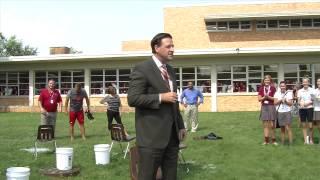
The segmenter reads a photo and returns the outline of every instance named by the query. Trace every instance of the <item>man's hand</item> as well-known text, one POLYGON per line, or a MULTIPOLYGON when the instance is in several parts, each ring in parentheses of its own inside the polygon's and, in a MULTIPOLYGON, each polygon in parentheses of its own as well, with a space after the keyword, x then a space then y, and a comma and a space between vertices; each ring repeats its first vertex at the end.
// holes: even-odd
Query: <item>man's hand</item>
POLYGON ((187 136, 187 132, 186 129, 180 129, 179 132, 179 141, 183 141, 186 137, 187 136))
POLYGON ((40 109, 42 114, 47 114, 47 111, 43 108, 40 109))
POLYGON ((170 103, 174 103, 176 102, 178 98, 177 93, 173 92, 168 92, 166 93, 162 93, 160 94, 161 98, 161 102, 170 103))

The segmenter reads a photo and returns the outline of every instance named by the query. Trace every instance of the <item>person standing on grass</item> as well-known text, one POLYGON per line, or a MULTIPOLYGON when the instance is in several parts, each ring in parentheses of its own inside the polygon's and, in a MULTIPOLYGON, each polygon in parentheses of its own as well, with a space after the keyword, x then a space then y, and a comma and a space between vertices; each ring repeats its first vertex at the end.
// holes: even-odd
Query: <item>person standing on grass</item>
POLYGON ((309 88, 310 82, 309 78, 303 78, 302 82, 303 86, 303 88, 298 91, 298 96, 297 94, 298 99, 299 109, 299 114, 302 126, 304 141, 305 144, 313 144, 313 110, 314 112, 313 104, 313 100, 312 95, 313 97, 314 89, 310 87, 309 88), (308 133, 308 128, 309 130, 309 136, 308 133))
POLYGON ((184 124, 187 131, 191 124, 191 132, 196 132, 198 125, 198 106, 203 103, 203 96, 201 92, 197 89, 193 87, 193 84, 190 80, 187 85, 188 85, 188 89, 187 87, 182 93, 180 97, 180 102, 185 108, 184 117, 185 115, 185 120, 184 124))
POLYGON ((67 113, 69 112, 69 121, 70 125, 69 130, 71 141, 75 140, 74 139, 74 126, 76 119, 78 122, 82 139, 85 140, 86 138, 85 134, 84 119, 83 100, 84 98, 86 101, 87 107, 86 111, 90 111, 90 101, 87 94, 85 90, 83 89, 82 88, 80 83, 76 83, 74 89, 69 90, 66 98, 65 107, 65 112, 67 113), (70 107, 68 112, 69 100, 70 102, 70 107))
POLYGON ((41 112, 41 120, 40 124, 43 125, 52 125, 54 129, 54 133, 55 132, 55 128, 56 122, 58 105, 61 113, 62 111, 62 99, 59 91, 55 89, 55 81, 51 79, 48 82, 47 88, 41 90, 39 98, 38 98, 40 110, 41 112))
MULTIPOLYGON (((313 97, 314 101, 313 100, 314 106, 313 123, 315 128, 318 128, 319 134, 320 132, 320 78, 318 78, 317 81, 317 87, 314 91, 313 97)), ((320 145, 320 140, 319 143, 320 145)))
POLYGON ((182 117, 180 113, 177 92, 177 86, 175 72, 171 65, 167 64, 173 59, 174 49, 173 41, 171 35, 167 33, 158 33, 151 41, 151 45, 153 56, 148 60, 137 64, 131 74, 131 80, 129 84, 128 97, 128 103, 131 107, 135 107, 135 120, 137 143, 139 156, 138 169, 138 180, 151 180, 156 179, 156 175, 159 167, 161 167, 163 179, 170 180, 177 180, 177 167, 179 147, 179 143, 185 138, 186 134, 182 117))
POLYGON ((276 110, 274 104, 274 95, 276 91, 276 88, 274 87, 272 79, 270 75, 266 75, 262 81, 258 93, 258 101, 261 102, 261 110, 260 119, 262 120, 264 132, 264 140, 263 145, 269 144, 270 133, 272 139, 271 143, 275 145, 277 145, 275 134, 275 130, 276 110))
POLYGON ((292 120, 291 107, 293 103, 292 100, 293 97, 292 92, 288 91, 287 90, 285 81, 281 81, 279 85, 280 90, 275 93, 274 98, 274 104, 278 106, 276 107, 277 111, 277 116, 281 130, 281 143, 284 144, 285 140, 285 134, 287 131, 289 142, 289 144, 292 144, 293 141, 292 136, 291 126, 292 120))
POLYGON ((100 101, 101 104, 105 104, 107 107, 107 113, 108 125, 108 129, 111 130, 111 127, 113 119, 115 119, 118 124, 122 124, 120 113, 121 102, 120 98, 118 94, 116 94, 116 88, 112 86, 109 86, 108 89, 108 95, 102 99, 100 101))

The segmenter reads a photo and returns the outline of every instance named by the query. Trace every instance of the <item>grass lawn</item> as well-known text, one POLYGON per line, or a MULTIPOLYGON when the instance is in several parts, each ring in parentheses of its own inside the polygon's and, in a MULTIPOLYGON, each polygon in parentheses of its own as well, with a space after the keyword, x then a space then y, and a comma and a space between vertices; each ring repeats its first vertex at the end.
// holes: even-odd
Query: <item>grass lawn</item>
MULTIPOLYGON (((304 179, 319 179, 319 169, 320 159, 318 156, 320 149, 320 145, 303 145, 302 132, 297 126, 296 118, 293 125, 294 141, 292 146, 283 145, 275 146, 272 145, 262 146, 262 133, 261 122, 257 120, 258 112, 234 112, 230 113, 200 113, 199 117, 200 121, 200 127, 198 132, 189 134, 185 143, 189 147, 183 152, 191 172, 186 174, 184 166, 180 165, 178 171, 178 179, 210 180, 213 179, 241 179, 245 180, 268 179, 295 179, 299 180, 304 179), (206 140, 193 140, 193 137, 205 135, 211 131, 223 137, 223 140, 214 141, 206 140)), ((104 113, 94 113, 96 120, 92 123, 86 122, 87 141, 80 139, 78 126, 75 130, 77 136, 74 142, 70 142, 68 134, 68 121, 65 114, 59 114, 56 128, 57 142, 58 147, 74 147, 74 157, 73 166, 77 166, 81 168, 79 176, 65 179, 106 179, 125 180, 129 179, 129 158, 124 160, 120 152, 120 148, 116 143, 113 149, 110 164, 106 166, 99 166, 95 165, 93 145, 103 143, 111 143, 110 137, 106 132, 106 122, 104 113)), ((33 146, 40 115, 37 113, 0 113, 0 122, 1 126, 0 135, 0 179, 5 179, 5 172, 6 168, 14 166, 29 166, 31 170, 30 180, 39 179, 53 179, 40 175, 39 168, 46 168, 55 167, 55 154, 39 154, 38 160, 34 160, 33 155, 20 149, 25 148, 29 148, 33 146)), ((134 113, 123 114, 123 121, 130 134, 135 134, 134 129, 134 113)), ((41 147, 51 147, 50 143, 41 147)), ((314 143, 318 143, 318 138, 316 138, 314 143)), ((277 135, 279 138, 279 130, 277 130, 277 135)))

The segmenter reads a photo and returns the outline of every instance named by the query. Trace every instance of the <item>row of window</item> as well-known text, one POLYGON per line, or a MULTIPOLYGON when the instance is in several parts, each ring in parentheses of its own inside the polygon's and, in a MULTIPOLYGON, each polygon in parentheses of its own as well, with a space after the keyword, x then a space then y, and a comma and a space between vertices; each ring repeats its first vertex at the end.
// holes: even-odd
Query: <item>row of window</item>
POLYGON ((70 90, 77 83, 83 84, 81 85, 84 86, 84 70, 64 70, 62 71, 36 71, 35 74, 35 94, 37 95, 39 94, 41 89, 46 87, 48 80, 52 79, 56 81, 56 88, 60 90, 61 94, 67 94, 68 90, 70 90))
POLYGON ((0 96, 12 96, 29 95, 29 72, 27 71, 22 71, 20 72, 0 72, 0 96))
MULTIPOLYGON (((266 30, 271 29, 269 30, 281 29, 285 30, 286 29, 301 29, 316 28, 320 28, 320 18, 318 17, 319 18, 299 19, 279 19, 261 20, 255 21, 256 29, 259 30, 266 30)), ((209 32, 212 31, 250 31, 252 28, 253 21, 206 21, 206 27, 209 32)))
MULTIPOLYGON (((217 65, 217 93, 240 93, 257 92, 264 75, 271 75, 276 85, 279 82, 278 77, 279 67, 275 64, 271 65, 217 65)), ((90 94, 98 95, 101 94, 107 94, 106 89, 108 86, 112 86, 116 87, 119 94, 126 94, 128 90, 131 70, 129 67, 125 69, 95 69, 91 70, 90 79, 90 94)), ((65 94, 77 83, 81 83, 84 88, 84 70, 64 70, 60 71, 35 71, 34 88, 36 96, 39 94, 40 89, 45 88, 49 79, 54 79, 56 82, 56 88, 60 90, 61 94, 65 94)), ((191 81, 202 93, 211 93, 211 66, 199 66, 197 67, 175 67, 178 90, 180 92, 187 87, 187 82, 191 81)), ((18 72, 0 72, 0 96, 14 96, 29 95, 29 72, 25 71, 20 71, 18 72)), ((296 84, 301 81, 303 77, 309 77, 312 86, 315 87, 317 78, 320 78, 320 64, 284 64, 284 79, 287 83, 289 89, 293 89, 296 84)))

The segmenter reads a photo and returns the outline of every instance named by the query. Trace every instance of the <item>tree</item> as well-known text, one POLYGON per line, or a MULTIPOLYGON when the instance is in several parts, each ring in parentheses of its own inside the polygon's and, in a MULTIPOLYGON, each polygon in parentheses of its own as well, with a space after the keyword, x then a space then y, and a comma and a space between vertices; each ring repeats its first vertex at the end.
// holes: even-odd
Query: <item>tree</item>
POLYGON ((23 42, 20 40, 16 39, 16 36, 12 36, 8 39, 3 36, 1 32, 0 33, 0 57, 17 56, 25 56, 36 55, 37 53, 37 48, 30 47, 29 45, 24 46, 23 42))

